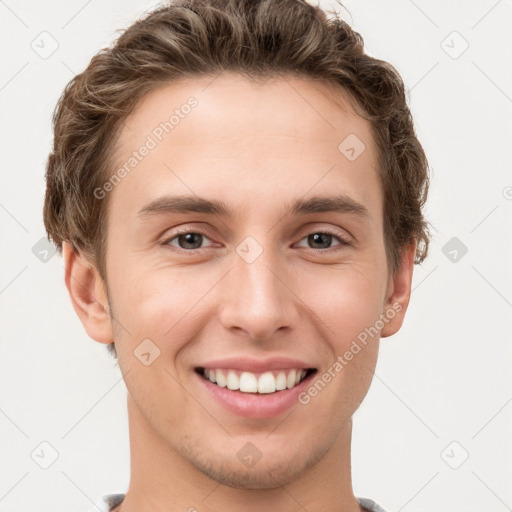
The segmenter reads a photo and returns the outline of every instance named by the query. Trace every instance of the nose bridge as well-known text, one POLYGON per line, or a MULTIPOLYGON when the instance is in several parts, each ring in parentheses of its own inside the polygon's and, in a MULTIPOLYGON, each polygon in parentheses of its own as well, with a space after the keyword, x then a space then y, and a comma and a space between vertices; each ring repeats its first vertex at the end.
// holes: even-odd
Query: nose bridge
POLYGON ((222 322, 226 328, 241 328, 252 338, 262 340, 272 335, 276 330, 293 325, 297 317, 292 293, 285 284, 287 279, 282 270, 283 266, 274 250, 260 246, 253 240, 246 240, 237 247, 237 252, 234 259, 234 268, 229 275, 229 288, 226 293, 222 315, 222 322))

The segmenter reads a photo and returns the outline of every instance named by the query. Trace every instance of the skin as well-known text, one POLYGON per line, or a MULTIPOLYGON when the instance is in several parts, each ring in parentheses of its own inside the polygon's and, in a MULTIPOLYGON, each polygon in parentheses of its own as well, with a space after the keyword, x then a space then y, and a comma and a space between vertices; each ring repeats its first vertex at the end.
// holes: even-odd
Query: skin
POLYGON ((415 244, 405 247, 398 271, 390 273, 385 251, 383 231, 383 202, 376 148, 369 123, 356 114, 342 91, 295 77, 274 78, 261 84, 227 72, 215 78, 177 81, 150 93, 127 119, 115 155, 120 167, 159 122, 194 95, 199 105, 109 193, 108 233, 105 284, 93 264, 65 243, 66 283, 75 309, 90 337, 101 343, 115 342, 121 371, 126 382, 131 448, 131 479, 126 498, 118 509, 127 512, 203 510, 208 511, 249 511, 362 511, 353 494, 350 469, 352 417, 369 389, 377 360, 379 336, 371 340, 307 406, 298 403, 277 418, 246 419, 224 409, 207 396, 192 368, 202 362, 232 355, 259 358, 274 356, 294 357, 309 363, 322 374, 380 314, 399 304, 401 308, 381 329, 380 338, 392 335, 401 327, 410 296, 415 244), (233 217, 195 213, 164 214, 139 217, 138 212, 151 201, 165 194, 186 195, 222 200, 237 214, 233 217), (350 213, 327 212, 292 215, 288 206, 298 198, 346 195, 367 208, 367 218, 350 213), (349 134, 356 134, 367 148, 352 162, 337 149, 349 134), (133 351, 147 337, 160 349, 160 356, 145 367, 133 351), (236 253, 237 246, 250 235, 264 251, 250 264, 236 253), (236 454, 249 441, 263 454, 255 465, 246 468, 236 454), (175 236, 177 228, 205 235, 192 238, 195 249, 175 236), (328 229, 336 234, 316 244, 308 236, 328 229), (352 243, 343 246, 338 235, 352 243))

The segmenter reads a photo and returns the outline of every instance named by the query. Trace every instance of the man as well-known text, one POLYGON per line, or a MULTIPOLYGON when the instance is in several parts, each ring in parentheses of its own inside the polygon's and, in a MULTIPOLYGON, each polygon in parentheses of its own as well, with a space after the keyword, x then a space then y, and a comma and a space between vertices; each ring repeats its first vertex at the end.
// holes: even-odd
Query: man
POLYGON ((47 232, 64 253, 65 280, 75 310, 91 338, 107 345, 117 359, 127 387, 132 475, 126 495, 103 495, 96 508, 126 512, 167 511, 384 511, 374 500, 353 496, 350 460, 352 417, 369 389, 377 359, 379 340, 400 329, 409 301, 413 267, 426 257, 429 237, 422 211, 428 188, 428 164, 415 134, 400 75, 388 64, 364 55, 362 38, 345 23, 302 1, 221 1, 190 0, 165 5, 129 28, 112 47, 95 56, 86 70, 71 81, 60 100, 54 118, 55 140, 47 168, 47 192, 44 213, 47 232))

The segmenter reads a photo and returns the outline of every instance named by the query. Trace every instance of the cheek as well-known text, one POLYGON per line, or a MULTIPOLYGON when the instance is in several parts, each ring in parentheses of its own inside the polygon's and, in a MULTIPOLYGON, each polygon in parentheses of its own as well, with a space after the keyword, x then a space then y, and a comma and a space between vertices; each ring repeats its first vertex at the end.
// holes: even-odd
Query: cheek
POLYGON ((375 324, 382 310, 382 304, 384 288, 383 276, 369 268, 353 269, 345 269, 333 270, 326 276, 312 276, 311 281, 303 283, 303 291, 302 296, 305 302, 323 323, 326 330, 326 334, 338 352, 342 350, 365 329, 375 324))
MULTIPOLYGON (((149 338, 162 350, 175 352, 185 343, 194 337, 194 332, 200 332, 204 298, 217 281, 209 278, 204 273, 202 278, 187 277, 187 272, 184 268, 165 271, 138 272, 132 270, 126 279, 117 279, 111 290, 114 313, 117 319, 126 329, 119 332, 123 339, 123 345, 128 345, 131 350, 144 339, 149 338)), ((119 347, 123 350, 129 347, 119 347)))
POLYGON ((300 398, 301 403, 307 407, 312 403, 316 416, 329 424, 333 430, 340 428, 351 414, 359 407, 370 386, 377 361, 379 342, 379 335, 369 336, 368 331, 376 323, 382 310, 383 277, 377 272, 368 268, 364 270, 353 270, 333 271, 329 279, 315 281, 315 286, 311 286, 308 292, 304 292, 304 302, 310 307, 325 340, 324 349, 325 365, 313 379, 310 386, 300 398), (333 404, 337 405, 333 411, 333 404))

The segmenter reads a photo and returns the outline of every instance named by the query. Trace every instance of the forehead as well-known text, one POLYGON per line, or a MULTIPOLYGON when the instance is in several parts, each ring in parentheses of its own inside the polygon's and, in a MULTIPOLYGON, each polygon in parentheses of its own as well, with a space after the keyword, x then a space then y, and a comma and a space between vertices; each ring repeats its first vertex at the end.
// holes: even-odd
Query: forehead
POLYGON ((231 203, 237 200, 259 202, 277 198, 288 191, 295 196, 330 191, 335 183, 341 192, 348 192, 360 202, 373 203, 380 209, 377 152, 369 122, 357 115, 343 89, 295 77, 276 77, 256 82, 236 74, 225 73, 216 77, 179 80, 163 86, 147 95, 127 118, 116 147, 116 169, 125 168, 124 179, 114 188, 111 200, 127 202, 134 207, 170 189, 175 193, 204 196, 221 196, 231 203), (237 198, 236 191, 251 191, 250 195, 237 198))

